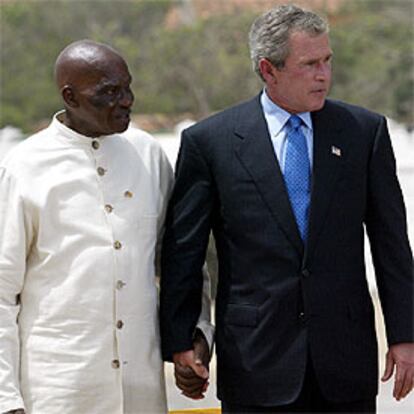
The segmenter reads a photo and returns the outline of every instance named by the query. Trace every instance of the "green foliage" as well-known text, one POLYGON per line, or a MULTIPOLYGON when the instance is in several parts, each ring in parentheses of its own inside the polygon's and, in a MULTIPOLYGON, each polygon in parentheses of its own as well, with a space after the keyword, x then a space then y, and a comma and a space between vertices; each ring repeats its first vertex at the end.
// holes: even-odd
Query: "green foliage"
POLYGON ((154 43, 151 60, 156 70, 152 73, 157 76, 151 83, 155 98, 150 110, 167 112, 192 112, 200 116, 205 116, 213 111, 221 109, 256 93, 261 85, 251 71, 247 43, 247 32, 252 19, 252 14, 243 14, 231 18, 227 16, 201 21, 191 26, 186 26, 173 30, 168 30, 161 33, 158 42, 154 43))
POLYGON ((142 47, 148 47, 150 34, 162 25, 171 2, 167 0, 147 1, 134 0, 128 1, 71 0, 65 1, 56 0, 52 1, 16 1, 1 4, 1 41, 0 62, 1 66, 0 87, 1 94, 0 103, 0 127, 10 124, 29 130, 34 128, 39 121, 50 118, 51 114, 62 108, 61 100, 53 81, 53 66, 58 54, 68 44, 78 39, 88 38, 110 44, 126 56, 133 55, 135 61, 139 60, 142 47))
MULTIPOLYGON (((248 11, 232 15, 217 15, 172 28, 165 25, 166 17, 172 6, 176 6, 179 0, 94 0, 10 1, 1 4, 0 97, 0 127, 10 124, 32 131, 43 119, 49 119, 62 105, 53 80, 53 66, 58 53, 70 42, 84 38, 89 38, 111 44, 125 56, 134 79, 133 88, 136 98, 134 112, 176 114, 189 111, 199 118, 257 94, 263 85, 251 69, 247 43, 247 33, 255 15, 248 11)), ((332 45, 334 50, 334 84, 331 96, 371 108, 408 124, 414 124, 414 76, 413 72, 414 4, 411 0, 350 0, 344 2, 344 8, 330 16, 332 45)))
POLYGON ((414 3, 410 0, 385 1, 379 0, 361 0, 346 3, 345 7, 334 18, 335 23, 331 30, 331 41, 334 52, 334 82, 331 95, 340 99, 358 104, 367 107, 410 125, 414 125, 414 24, 414 3))

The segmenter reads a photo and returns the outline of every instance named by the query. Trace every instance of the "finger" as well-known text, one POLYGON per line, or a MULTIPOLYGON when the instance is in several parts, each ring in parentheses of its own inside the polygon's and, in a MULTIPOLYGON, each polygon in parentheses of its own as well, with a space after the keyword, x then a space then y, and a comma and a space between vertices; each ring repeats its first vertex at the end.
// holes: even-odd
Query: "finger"
POLYGON ((175 365, 188 366, 190 365, 191 361, 194 361, 194 351, 192 350, 187 350, 189 351, 185 351, 173 354, 173 361, 175 365))
POLYGON ((413 370, 407 370, 404 377, 401 391, 399 397, 401 399, 405 398, 411 391, 413 388, 414 383, 413 376, 413 370))
POLYGON ((188 371, 181 371, 179 372, 183 372, 183 376, 190 378, 190 377, 195 375, 205 380, 208 379, 209 375, 208 369, 202 364, 196 364, 195 361, 191 361, 187 367, 185 368, 190 368, 192 372, 188 371))
POLYGON ((185 397, 190 398, 194 400, 201 400, 205 398, 203 395, 193 396, 186 395, 183 391, 182 395, 187 396, 185 397))
POLYGON ((204 347, 201 343, 195 343, 194 346, 194 354, 196 363, 202 364, 207 358, 209 353, 208 348, 204 347))
POLYGON ((202 389, 202 393, 205 393, 207 391, 209 384, 208 380, 207 382, 206 380, 205 382, 202 389))
POLYGON ((201 389, 206 381, 205 379, 201 378, 198 376, 192 371, 192 372, 191 376, 185 375, 186 376, 181 375, 179 371, 175 371, 174 374, 176 382, 176 384, 180 386, 180 388, 183 387, 190 388, 192 389, 197 388, 201 389))
POLYGON ((203 394, 207 391, 209 384, 207 381, 202 384, 195 386, 196 385, 189 387, 179 387, 182 391, 193 394, 203 394))
POLYGON ((182 392, 182 393, 187 395, 187 396, 191 395, 192 396, 197 395, 201 395, 204 393, 203 388, 203 386, 199 387, 191 388, 187 387, 183 387, 177 386, 182 392))
POLYGON ((176 366, 174 371, 175 375, 178 375, 183 378, 187 378, 190 379, 195 378, 199 378, 192 368, 188 366, 187 367, 179 366, 180 365, 176 366))
POLYGON ((177 374, 175 377, 176 381, 186 386, 192 387, 197 386, 199 386, 201 388, 207 380, 206 380, 195 375, 191 378, 183 377, 177 374))
POLYGON ((182 394, 190 398, 197 398, 204 397, 202 390, 202 386, 194 389, 186 389, 182 390, 182 394))
POLYGON ((190 389, 197 389, 195 388, 201 389, 204 387, 206 380, 201 379, 197 380, 189 381, 186 379, 183 380, 182 378, 178 377, 176 377, 176 384, 180 386, 180 387, 184 387, 190 389))
POLYGON ((395 379, 394 386, 393 395, 396 400, 399 401, 401 397, 400 396, 402 389, 404 381, 405 374, 405 370, 402 368, 400 364, 397 364, 396 369, 395 379))
POLYGON ((208 379, 209 377, 209 372, 207 368, 202 364, 198 364, 194 363, 191 367, 192 367, 195 373, 201 378, 208 379))
POLYGON ((393 373, 394 369, 394 363, 393 358, 392 358, 390 353, 388 352, 387 351, 386 358, 386 366, 384 372, 384 373, 381 379, 383 382, 388 381, 391 377, 393 373))
POLYGON ((174 373, 175 377, 181 380, 186 383, 203 383, 207 379, 202 378, 190 367, 177 367, 174 371, 174 373))
POLYGON ((196 400, 200 400, 205 398, 205 397, 200 391, 196 392, 189 392, 183 391, 182 394, 183 395, 189 398, 196 400))
POLYGON ((197 375, 201 378, 206 379, 208 379, 209 375, 208 370, 204 365, 196 364, 195 361, 194 351, 192 350, 181 354, 179 359, 178 357, 174 360, 176 368, 183 367, 190 367, 195 373, 197 375))
POLYGON ((201 355, 197 353, 195 353, 195 364, 197 365, 201 365, 203 364, 203 360, 201 355))

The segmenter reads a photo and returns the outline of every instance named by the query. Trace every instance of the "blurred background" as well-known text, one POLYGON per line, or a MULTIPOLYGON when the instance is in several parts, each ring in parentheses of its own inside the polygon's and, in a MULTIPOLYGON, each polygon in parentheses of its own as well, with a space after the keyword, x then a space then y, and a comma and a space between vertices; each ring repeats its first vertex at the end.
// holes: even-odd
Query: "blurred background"
MULTIPOLYGON (((53 80, 53 66, 58 53, 70 42, 84 38, 88 38, 107 43, 118 49, 127 61, 134 80, 133 87, 136 97, 134 112, 139 123, 153 132, 167 129, 183 118, 198 119, 256 94, 261 89, 261 83, 251 70, 247 44, 247 34, 254 17, 263 11, 281 2, 265 0, 92 0, 52 0, 1 0, 1 27, 0 128, 10 125, 20 128, 27 133, 41 128, 62 105, 53 80)), ((297 0, 296 4, 319 10, 328 17, 331 27, 331 39, 334 52, 334 80, 331 97, 359 104, 383 113, 412 129, 414 125, 414 75, 413 70, 414 0, 297 0)))
MULTIPOLYGON (((126 58, 132 75, 135 100, 132 119, 135 125, 152 133, 160 142, 173 164, 178 150, 180 133, 183 128, 213 113, 257 94, 263 86, 251 68, 247 43, 248 30, 255 17, 265 10, 284 1, 266 0, 0 0, 0 160, 10 148, 30 134, 46 126, 54 113, 63 107, 53 79, 53 66, 58 53, 72 41, 87 38, 110 44, 126 58)), ((334 79, 330 97, 363 106, 387 116, 397 160, 398 171, 407 206, 410 238, 414 240, 414 0, 296 0, 295 4, 318 11, 329 19, 331 43, 334 53, 334 79)), ((171 367, 166 367, 170 409, 220 406, 215 398, 214 369, 209 393, 204 401, 192 402, 180 396, 173 384, 171 367)), ((414 412, 414 396, 401 403, 391 402, 391 383, 381 387, 378 413, 414 412)), ((385 348, 385 335, 367 243, 368 278, 377 313, 382 370, 385 348)), ((214 245, 211 241, 208 253, 208 263, 214 279, 217 272, 214 245)))

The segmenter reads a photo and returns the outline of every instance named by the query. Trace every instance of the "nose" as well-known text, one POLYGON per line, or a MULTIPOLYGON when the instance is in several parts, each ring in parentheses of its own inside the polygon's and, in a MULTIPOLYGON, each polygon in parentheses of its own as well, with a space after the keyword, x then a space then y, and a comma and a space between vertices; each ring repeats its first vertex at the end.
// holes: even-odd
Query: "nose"
POLYGON ((120 97, 119 101, 119 105, 126 108, 130 108, 132 105, 134 101, 134 95, 131 89, 130 88, 126 88, 128 89, 123 90, 120 97))
POLYGON ((331 64, 326 62, 323 62, 318 65, 316 75, 316 79, 319 81, 326 81, 330 79, 331 73, 331 64))

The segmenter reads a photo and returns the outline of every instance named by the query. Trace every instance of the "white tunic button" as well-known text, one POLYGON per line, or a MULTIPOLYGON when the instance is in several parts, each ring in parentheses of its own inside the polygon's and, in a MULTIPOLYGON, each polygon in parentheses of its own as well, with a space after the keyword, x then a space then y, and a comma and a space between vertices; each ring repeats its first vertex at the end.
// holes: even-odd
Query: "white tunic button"
POLYGON ((118 280, 116 284, 116 288, 119 290, 120 290, 127 284, 121 280, 118 280))

